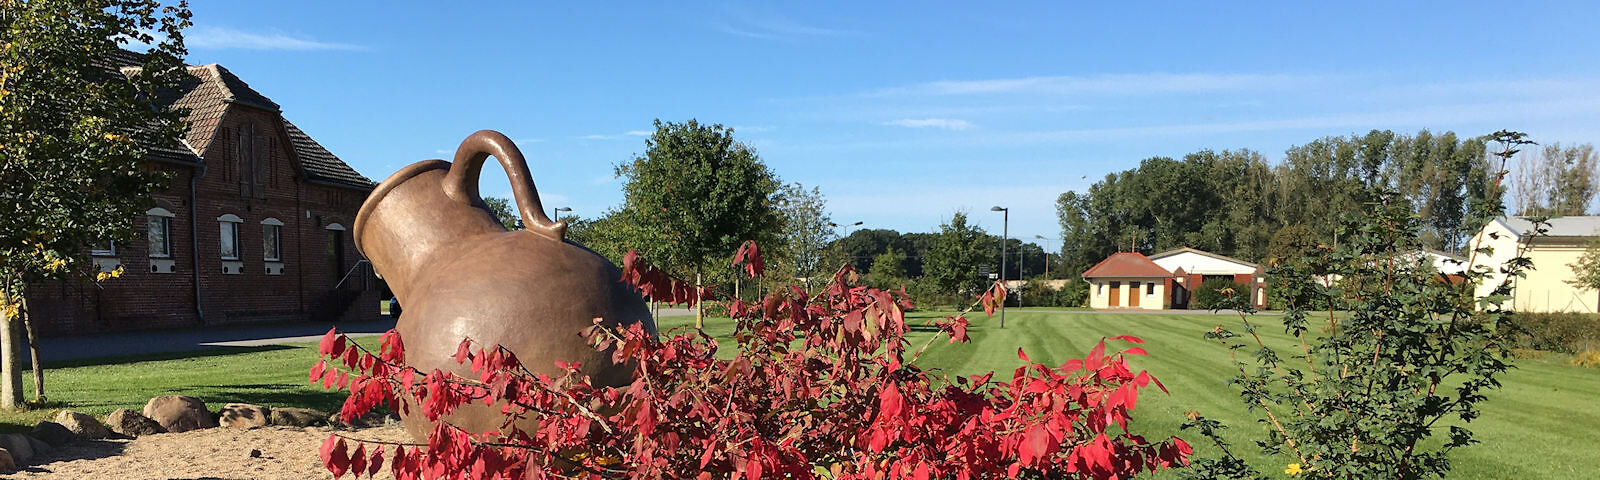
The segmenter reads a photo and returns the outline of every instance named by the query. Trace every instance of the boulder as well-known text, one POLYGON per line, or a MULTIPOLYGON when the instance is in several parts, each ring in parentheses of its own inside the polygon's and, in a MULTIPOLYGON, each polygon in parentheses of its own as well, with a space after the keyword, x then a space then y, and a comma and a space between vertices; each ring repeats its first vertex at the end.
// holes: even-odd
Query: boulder
POLYGON ((41 421, 36 425, 32 431, 32 436, 41 440, 54 447, 58 447, 78 441, 80 436, 61 424, 49 421, 41 421))
POLYGON ((218 421, 221 426, 244 429, 250 429, 268 426, 270 419, 268 409, 262 406, 240 403, 230 403, 223 406, 219 411, 219 417, 218 421))
POLYGON ((45 457, 53 455, 56 451, 55 448, 42 440, 31 436, 26 436, 34 453, 36 460, 41 457, 45 457))
POLYGON ((329 416, 329 423, 336 425, 347 425, 353 428, 365 428, 383 426, 400 421, 398 415, 380 413, 376 411, 369 411, 369 412, 357 418, 346 421, 340 413, 335 413, 329 416))
POLYGON ((302 408, 283 407, 270 409, 269 420, 271 425, 284 426, 305 427, 325 425, 330 415, 326 412, 312 409, 302 408))
POLYGON ((0 447, 9 452, 12 458, 14 465, 27 465, 34 456, 33 448, 28 436, 21 434, 0 434, 0 447))
POLYGON ((17 466, 13 457, 9 451, 3 448, 0 448, 0 472, 13 472, 17 470, 17 466))
POLYGON ((108 414, 106 421, 112 431, 124 435, 132 437, 161 433, 166 431, 159 423, 135 411, 128 409, 118 409, 108 414))
POLYGON ((86 439, 99 439, 109 437, 112 432, 94 417, 90 415, 70 410, 62 410, 55 416, 55 421, 80 437, 86 439))
POLYGON ((218 427, 216 417, 207 407, 204 402, 192 397, 178 395, 156 396, 149 400, 143 409, 143 415, 157 422, 168 432, 177 433, 198 429, 218 427))

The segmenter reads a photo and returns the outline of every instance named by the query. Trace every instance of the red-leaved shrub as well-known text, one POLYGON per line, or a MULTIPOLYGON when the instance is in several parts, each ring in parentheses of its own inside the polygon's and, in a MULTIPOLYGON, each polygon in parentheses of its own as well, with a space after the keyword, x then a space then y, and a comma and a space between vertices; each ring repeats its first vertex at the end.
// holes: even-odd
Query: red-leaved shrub
MULTIPOLYGON (((636 366, 632 384, 618 388, 595 388, 574 364, 558 363, 560 376, 533 374, 509 351, 463 339, 455 360, 472 365, 476 378, 461 378, 441 371, 423 372, 406 365, 400 336, 391 330, 375 355, 331 329, 320 346, 326 359, 311 369, 311 381, 350 391, 341 418, 356 418, 377 406, 405 408, 398 395, 410 396, 431 421, 470 401, 501 405, 507 420, 501 431, 470 432, 439 421, 425 445, 387 445, 330 436, 321 450, 323 462, 334 475, 372 475, 386 467, 398 478, 718 478, 955 479, 1032 477, 1114 479, 1187 462, 1191 447, 1176 437, 1154 443, 1128 431, 1141 388, 1160 383, 1144 371, 1132 372, 1124 357, 1147 354, 1138 346, 1108 353, 1104 339, 1085 356, 1054 368, 1033 362, 1019 349, 1022 362, 1008 381, 995 381, 993 373, 950 380, 917 367, 917 357, 942 336, 952 343, 967 341, 968 320, 960 314, 930 323, 940 331, 915 351, 908 351, 905 293, 857 286, 857 274, 847 265, 818 293, 796 287, 772 293, 758 303, 733 302, 735 356, 718 359, 719 342, 700 331, 652 335, 639 325, 613 330, 597 326, 584 333, 593 344, 636 366), (523 419, 533 419, 536 430, 517 430, 523 419)), ((643 262, 629 260, 624 267, 624 281, 681 299, 700 297, 677 278, 666 283, 643 262)), ((747 242, 737 260, 751 277, 763 274, 759 249, 747 242)), ((979 302, 989 311, 1004 301, 1005 289, 998 282, 979 302)), ((1118 336, 1113 341, 1143 343, 1136 337, 1118 336)))

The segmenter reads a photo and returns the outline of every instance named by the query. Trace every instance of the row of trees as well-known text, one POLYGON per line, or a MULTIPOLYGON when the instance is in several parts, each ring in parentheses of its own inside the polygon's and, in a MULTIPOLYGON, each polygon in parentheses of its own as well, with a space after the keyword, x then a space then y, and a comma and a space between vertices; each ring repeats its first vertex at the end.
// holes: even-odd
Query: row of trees
MULTIPOLYGON (((1340 215, 1361 212, 1384 191, 1402 191, 1401 202, 1424 220, 1419 234, 1425 247, 1445 251, 1459 251, 1482 224, 1469 213, 1491 199, 1490 184, 1501 168, 1486 158, 1484 137, 1462 138, 1451 132, 1436 134, 1425 130, 1410 136, 1375 130, 1363 135, 1324 138, 1288 149, 1282 162, 1271 165, 1261 153, 1248 150, 1195 152, 1178 159, 1156 157, 1144 160, 1137 168, 1110 174, 1083 193, 1067 192, 1058 197, 1057 210, 1063 237, 1062 263, 1067 271, 1082 271, 1116 250, 1155 251, 1188 246, 1255 262, 1289 254, 1288 245, 1337 244, 1340 215)), ((1565 147, 1554 145, 1524 153, 1511 175, 1515 214, 1575 215, 1585 213, 1597 189, 1595 154, 1591 146, 1565 147)))

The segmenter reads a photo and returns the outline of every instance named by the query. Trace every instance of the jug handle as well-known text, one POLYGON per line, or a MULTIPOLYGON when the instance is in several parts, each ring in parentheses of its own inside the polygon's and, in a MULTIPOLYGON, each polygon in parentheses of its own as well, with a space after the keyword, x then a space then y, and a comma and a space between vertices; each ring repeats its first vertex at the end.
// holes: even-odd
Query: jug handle
POLYGON ((444 192, 454 200, 471 205, 483 203, 479 193, 479 177, 485 161, 491 155, 498 159, 505 171, 513 191, 515 201, 526 229, 558 242, 563 240, 567 225, 563 222, 552 221, 544 212, 526 160, 516 145, 507 137, 499 132, 491 130, 480 130, 467 137, 459 146, 443 184, 444 192))

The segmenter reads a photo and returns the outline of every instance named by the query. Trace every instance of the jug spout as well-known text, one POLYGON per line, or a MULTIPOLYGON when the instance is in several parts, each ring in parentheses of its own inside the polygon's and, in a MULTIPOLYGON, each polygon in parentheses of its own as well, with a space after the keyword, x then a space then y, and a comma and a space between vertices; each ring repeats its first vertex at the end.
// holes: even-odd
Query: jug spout
POLYGON ((441 186, 452 164, 441 160, 429 160, 408 165, 380 183, 363 204, 354 222, 353 235, 357 249, 368 258, 398 297, 403 300, 411 297, 409 291, 421 273, 417 271, 436 251, 474 236, 506 231, 485 206, 461 203, 448 198, 441 186))
POLYGON ((508 137, 492 130, 481 130, 467 137, 459 147, 452 162, 429 160, 407 166, 386 179, 370 194, 357 215, 353 231, 357 248, 368 258, 401 300, 406 300, 420 273, 419 266, 426 264, 434 252, 455 250, 470 239, 483 234, 504 233, 505 229, 484 203, 478 192, 478 177, 487 158, 494 155, 505 170, 526 230, 518 233, 537 235, 558 245, 562 243, 567 226, 546 217, 524 157, 508 137))

